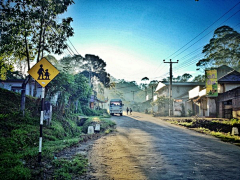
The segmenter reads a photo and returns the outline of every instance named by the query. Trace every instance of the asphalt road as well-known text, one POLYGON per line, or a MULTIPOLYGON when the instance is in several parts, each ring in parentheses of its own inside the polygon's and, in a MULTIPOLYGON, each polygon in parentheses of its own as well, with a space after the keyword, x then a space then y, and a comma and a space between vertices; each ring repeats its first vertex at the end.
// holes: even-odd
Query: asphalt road
POLYGON ((222 142, 216 138, 189 130, 185 128, 173 125, 152 116, 134 112, 132 115, 114 116, 111 119, 117 123, 117 132, 101 138, 95 141, 88 154, 90 166, 87 179, 138 179, 154 179, 158 180, 163 179, 202 179, 213 180, 228 179, 235 180, 240 179, 240 148, 231 144, 222 142))

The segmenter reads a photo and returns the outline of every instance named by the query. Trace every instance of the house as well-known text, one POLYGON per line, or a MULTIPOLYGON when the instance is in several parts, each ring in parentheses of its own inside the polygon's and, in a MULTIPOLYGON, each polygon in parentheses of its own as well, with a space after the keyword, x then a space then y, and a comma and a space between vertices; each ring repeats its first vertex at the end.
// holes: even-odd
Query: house
POLYGON ((234 70, 234 71, 229 72, 229 73, 222 77, 218 80, 219 86, 219 94, 217 98, 216 99, 217 104, 216 108, 217 107, 216 111, 219 117, 226 118, 236 118, 240 119, 240 74, 239 72, 234 70))
MULTIPOLYGON (((22 84, 24 80, 25 79, 14 79, 10 80, 0 80, 0 88, 2 88, 7 89, 7 90, 16 92, 21 93, 22 88, 22 84)), ((31 87, 29 83, 26 85, 26 95, 30 95, 33 96, 33 92, 35 84, 35 83, 34 79, 31 84, 31 87), (31 93, 30 90, 30 86, 31 88, 31 93)), ((37 83, 37 96, 35 97, 41 97, 41 92, 42 87, 37 83)))
MULTIPOLYGON (((172 89, 173 107, 173 115, 176 116, 181 116, 183 110, 186 112, 184 112, 186 115, 188 108, 189 104, 187 103, 188 99, 188 91, 199 85, 203 86, 204 84, 205 83, 193 82, 172 82, 172 89), (184 106, 184 110, 183 108, 184 106)), ((159 82, 157 87, 155 91, 156 92, 158 97, 162 96, 169 97, 169 87, 170 83, 168 82, 159 82)), ((168 111, 169 109, 169 107, 165 106, 163 111, 168 111)))
MULTIPOLYGON (((207 117, 217 117, 219 114, 219 117, 229 117, 232 112, 232 107, 230 111, 226 110, 224 112, 221 105, 221 109, 219 106, 219 102, 225 101, 227 99, 220 99, 216 96, 211 96, 207 94, 207 90, 205 86, 204 88, 196 88, 189 91, 189 102, 191 102, 192 110, 194 115, 197 115, 207 117), (228 114, 229 115, 224 115, 224 114, 228 114)), ((223 65, 218 68, 216 68, 217 72, 217 92, 218 96, 222 96, 221 94, 229 91, 239 86, 240 86, 240 73, 227 66, 223 65)), ((224 107, 229 109, 229 106, 224 107)))

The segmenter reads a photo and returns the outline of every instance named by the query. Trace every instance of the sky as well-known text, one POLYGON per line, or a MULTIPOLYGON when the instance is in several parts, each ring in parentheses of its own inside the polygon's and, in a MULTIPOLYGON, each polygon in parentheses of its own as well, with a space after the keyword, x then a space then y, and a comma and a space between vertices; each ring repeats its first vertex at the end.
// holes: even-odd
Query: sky
MULTIPOLYGON (((173 76, 176 77, 185 73, 195 76, 204 73, 201 71, 197 71, 196 63, 205 56, 201 53, 204 45, 206 45, 213 36, 214 30, 220 26, 227 25, 240 32, 240 0, 201 0, 197 1, 193 0, 75 0, 75 4, 69 6, 68 11, 59 17, 60 19, 64 17, 73 17, 72 27, 74 28, 74 36, 70 38, 68 44, 75 53, 84 56, 87 54, 93 54, 98 56, 107 63, 106 71, 116 78, 141 83, 142 77, 147 77, 151 80, 160 80, 169 76, 169 63, 162 63, 164 59, 168 62, 171 58, 173 62, 180 61, 173 64, 173 76)), ((69 51, 65 50, 64 56, 69 55, 69 51)))

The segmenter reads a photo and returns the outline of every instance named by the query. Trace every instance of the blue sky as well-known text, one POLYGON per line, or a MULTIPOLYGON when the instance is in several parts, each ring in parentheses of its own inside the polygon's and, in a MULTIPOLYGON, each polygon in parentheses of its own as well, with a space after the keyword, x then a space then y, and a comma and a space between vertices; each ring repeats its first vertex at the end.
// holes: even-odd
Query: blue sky
MULTIPOLYGON (((113 76, 118 79, 124 79, 128 81, 135 81, 140 82, 143 77, 147 76, 151 80, 159 80, 168 76, 169 68, 169 64, 163 63, 163 59, 175 61, 179 59, 179 63, 173 65, 174 77, 187 72, 195 76, 202 72, 196 71, 196 62, 204 56, 201 53, 203 46, 207 44, 212 36, 215 29, 223 25, 228 25, 239 31, 240 29, 240 3, 230 11, 229 10, 240 1, 238 0, 200 0, 196 2, 195 0, 75 0, 75 4, 71 5, 66 13, 59 17, 72 17, 74 21, 72 24, 75 34, 69 39, 80 55, 91 54, 95 54, 104 60, 107 64, 106 70, 113 76), (225 16, 222 15, 229 11, 225 16)), ((69 55, 66 50, 64 55, 69 55)))

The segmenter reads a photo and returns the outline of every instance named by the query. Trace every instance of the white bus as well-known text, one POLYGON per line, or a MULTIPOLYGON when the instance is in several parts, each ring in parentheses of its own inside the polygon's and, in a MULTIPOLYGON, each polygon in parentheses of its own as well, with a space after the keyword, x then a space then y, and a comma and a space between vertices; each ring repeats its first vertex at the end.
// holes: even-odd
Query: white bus
POLYGON ((120 114, 121 117, 123 113, 123 108, 124 104, 122 104, 122 100, 120 99, 112 99, 110 100, 109 109, 110 115, 119 114, 120 114))

